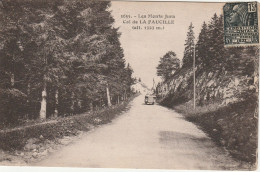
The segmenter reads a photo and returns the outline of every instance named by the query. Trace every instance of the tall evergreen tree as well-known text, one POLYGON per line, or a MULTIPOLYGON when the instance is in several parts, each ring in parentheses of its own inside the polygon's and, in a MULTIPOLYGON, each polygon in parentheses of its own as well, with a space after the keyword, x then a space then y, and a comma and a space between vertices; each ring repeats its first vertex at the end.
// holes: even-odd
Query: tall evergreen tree
POLYGON ((196 61, 196 65, 201 64, 207 64, 208 56, 208 28, 206 23, 204 21, 202 27, 202 28, 200 32, 196 46, 196 50, 197 56, 196 61))
POLYGON ((183 60, 183 67, 191 67, 192 65, 193 60, 194 44, 194 38, 195 40, 194 33, 193 29, 194 27, 192 23, 191 23, 188 29, 186 41, 185 39, 185 47, 183 59, 182 62, 183 60))
POLYGON ((207 46, 208 46, 207 51, 208 49, 208 56, 206 62, 205 60, 206 64, 207 67, 212 69, 212 68, 216 67, 215 64, 219 62, 217 61, 221 61, 222 56, 223 58, 224 50, 224 46, 222 38, 223 38, 223 33, 221 30, 223 26, 222 22, 222 18, 217 16, 217 14, 215 13, 210 22, 208 26, 208 38, 206 42, 207 46))

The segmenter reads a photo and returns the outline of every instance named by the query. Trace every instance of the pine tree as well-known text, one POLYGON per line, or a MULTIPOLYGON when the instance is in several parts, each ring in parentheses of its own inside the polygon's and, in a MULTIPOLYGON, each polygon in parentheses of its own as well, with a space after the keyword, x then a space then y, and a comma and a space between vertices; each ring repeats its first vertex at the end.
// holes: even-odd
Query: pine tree
POLYGON ((208 26, 208 39, 206 42, 206 43, 208 47, 208 56, 205 62, 208 69, 216 67, 217 62, 221 55, 223 55, 222 49, 222 45, 224 49, 224 47, 223 43, 220 42, 220 41, 224 42, 220 38, 221 34, 220 27, 221 26, 219 21, 220 21, 219 17, 215 13, 212 18, 208 26))
POLYGON ((202 28, 200 32, 196 46, 196 52, 197 56, 196 61, 196 65, 201 64, 207 64, 208 62, 207 63, 208 57, 208 28, 206 23, 204 21, 202 27, 202 28))
POLYGON ((185 41, 185 47, 183 59, 183 67, 191 67, 192 65, 193 60, 194 44, 194 38, 195 40, 194 33, 193 29, 194 27, 192 23, 191 23, 188 29, 187 36, 187 37, 185 41))

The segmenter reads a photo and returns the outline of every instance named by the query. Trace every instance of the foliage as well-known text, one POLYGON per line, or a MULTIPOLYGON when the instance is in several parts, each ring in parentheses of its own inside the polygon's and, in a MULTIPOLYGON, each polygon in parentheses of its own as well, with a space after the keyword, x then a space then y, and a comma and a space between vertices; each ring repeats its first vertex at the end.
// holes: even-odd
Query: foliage
POLYGON ((162 77, 164 80, 168 80, 174 73, 174 72, 180 68, 180 60, 177 58, 175 53, 171 51, 169 51, 162 57, 160 59, 159 63, 157 67, 157 75, 162 77))
POLYGON ((181 66, 186 67, 191 67, 192 65, 193 60, 194 44, 195 44, 194 42, 195 36, 194 38, 194 33, 193 29, 194 27, 192 23, 191 23, 188 29, 186 41, 185 39, 185 47, 183 59, 183 65, 181 66))
POLYGON ((195 46, 196 54, 196 109, 194 109, 193 102, 193 73, 191 53, 193 47, 194 49, 192 25, 189 28, 186 41, 183 62, 183 66, 172 76, 170 80, 160 83, 157 87, 158 97, 162 98, 160 103, 182 113, 186 118, 199 125, 219 144, 226 147, 233 156, 241 160, 253 163, 256 163, 257 139, 257 130, 258 92, 258 75, 259 46, 243 47, 225 47, 223 39, 224 35, 223 22, 223 16, 214 14, 209 23, 203 22, 201 30, 197 42, 195 46))
MULTIPOLYGON (((17 0, 11 1, 7 0, 3 0, 0 6, 0 17, 1 21, 0 32, 0 77, 1 81, 0 86, 1 91, 0 96, 5 98, 0 100, 0 117, 2 122, 2 116, 14 116, 14 119, 27 118, 38 118, 42 97, 42 92, 46 87, 47 91, 47 117, 51 117, 57 108, 60 116, 67 115, 83 112, 92 108, 92 106, 97 108, 107 103, 106 96, 106 87, 108 86, 112 95, 123 97, 123 95, 130 94, 130 86, 132 83, 132 71, 129 66, 125 65, 124 55, 119 40, 120 33, 118 33, 118 29, 112 27, 114 20, 108 8, 110 7, 110 1, 105 1, 101 2, 92 0, 88 1, 74 0, 48 0, 44 1, 36 0, 21 1, 17 0), (23 95, 23 101, 13 101, 9 95, 10 90, 15 90, 23 95), (12 112, 6 110, 9 104, 13 104, 14 111, 12 112), (16 113, 24 108, 20 115, 16 113)), ((10 123, 14 120, 5 118, 5 122, 10 123)))
MULTIPOLYGON (((217 16, 215 13, 208 23, 204 22, 198 37, 198 40, 195 46, 196 54, 196 85, 197 103, 201 105, 210 103, 219 102, 226 103, 235 100, 244 100, 247 96, 252 94, 258 88, 256 88, 254 75, 257 74, 257 68, 254 64, 258 56, 255 54, 258 52, 256 46, 248 47, 236 47, 228 48, 224 47, 223 34, 224 36, 223 25, 223 15, 217 16)), ((171 92, 172 97, 165 98, 168 102, 183 103, 183 101, 190 101, 193 97, 193 71, 192 64, 194 48, 193 42, 194 40, 193 27, 191 23, 188 32, 185 47, 182 67, 175 71, 174 75, 168 80, 164 80, 162 85, 172 83, 166 87, 174 88, 171 92)), ((165 74, 171 75, 170 71, 165 74)), ((156 89, 160 90, 161 85, 156 89)))

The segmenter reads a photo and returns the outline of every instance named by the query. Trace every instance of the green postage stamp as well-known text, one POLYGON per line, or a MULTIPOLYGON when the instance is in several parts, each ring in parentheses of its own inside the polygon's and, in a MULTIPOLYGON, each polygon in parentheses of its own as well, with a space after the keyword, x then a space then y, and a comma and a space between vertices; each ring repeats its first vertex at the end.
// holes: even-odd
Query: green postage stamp
POLYGON ((257 2, 235 2, 233 3, 227 3, 225 4, 223 9, 224 17, 224 38, 225 46, 230 46, 249 45, 258 45, 259 43, 259 36, 258 19, 258 15, 257 2))

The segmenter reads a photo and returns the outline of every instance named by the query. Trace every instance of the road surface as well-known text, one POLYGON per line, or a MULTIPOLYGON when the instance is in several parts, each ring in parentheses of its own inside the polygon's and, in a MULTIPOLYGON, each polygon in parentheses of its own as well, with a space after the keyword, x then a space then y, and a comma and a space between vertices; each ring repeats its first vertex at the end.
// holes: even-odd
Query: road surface
POLYGON ((209 169, 228 170, 237 169, 239 164, 230 157, 226 151, 221 148, 217 147, 205 133, 199 129, 194 124, 187 121, 179 114, 170 109, 157 105, 143 105, 144 96, 142 95, 133 100, 129 105, 132 107, 110 123, 99 127, 82 135, 82 137, 69 145, 65 146, 60 150, 49 155, 46 159, 31 165, 42 166, 51 166, 88 167, 93 168, 97 167, 104 168, 117 168, 170 169, 209 169))

